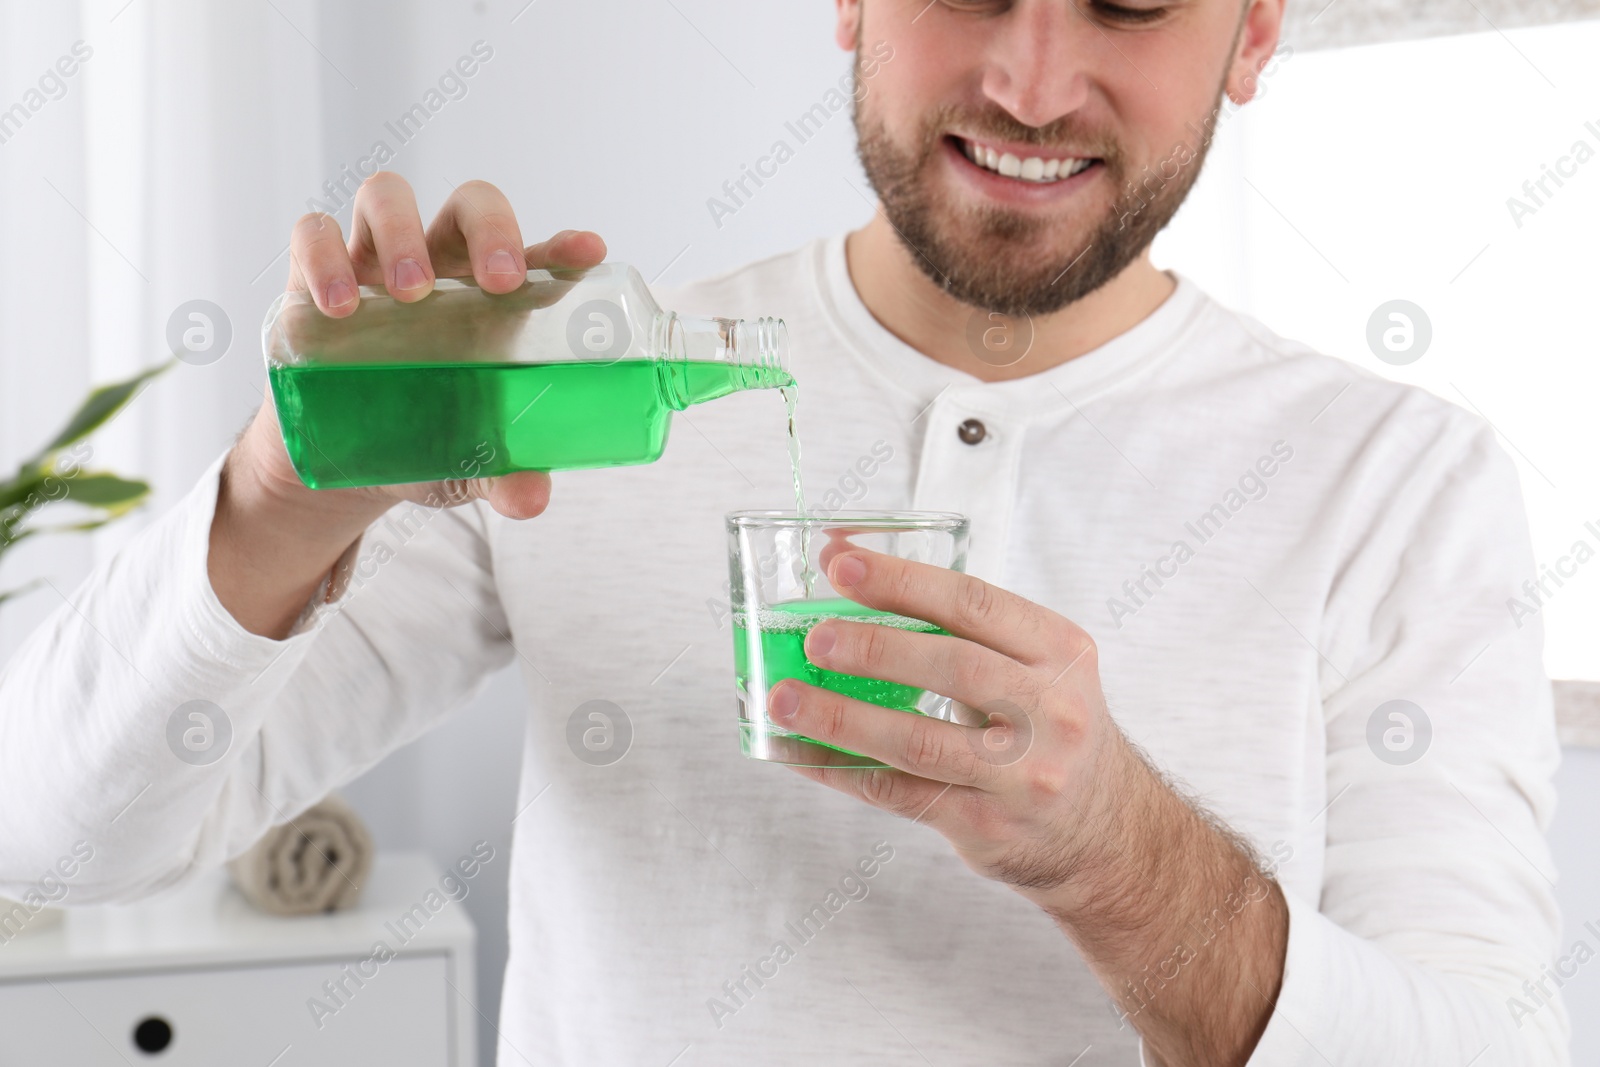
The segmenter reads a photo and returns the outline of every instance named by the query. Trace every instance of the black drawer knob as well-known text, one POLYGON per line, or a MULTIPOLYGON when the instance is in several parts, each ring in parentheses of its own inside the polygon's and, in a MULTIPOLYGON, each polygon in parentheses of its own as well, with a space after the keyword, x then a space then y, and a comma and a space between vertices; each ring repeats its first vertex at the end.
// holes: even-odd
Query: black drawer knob
POLYGON ((164 1019, 158 1016, 149 1016, 140 1021, 135 1027, 133 1035, 134 1044, 142 1052, 153 1055, 160 1053, 168 1048, 173 1038, 172 1026, 164 1019))

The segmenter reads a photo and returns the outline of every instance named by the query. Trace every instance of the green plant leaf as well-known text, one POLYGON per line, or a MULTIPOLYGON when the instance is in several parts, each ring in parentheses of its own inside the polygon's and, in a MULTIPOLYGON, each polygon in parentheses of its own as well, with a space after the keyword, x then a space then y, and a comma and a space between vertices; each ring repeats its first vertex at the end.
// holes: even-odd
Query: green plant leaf
POLYGON ((25 467, 8 480, 0 484, 0 511, 21 504, 28 496, 42 485, 45 474, 31 467, 25 467))
POLYGON ((62 533, 90 531, 109 524, 121 517, 122 511, 102 517, 77 523, 59 524, 31 527, 24 534, 45 533, 62 533))
POLYGON ((44 579, 40 578, 13 589, 0 594, 0 605, 10 599, 23 595, 44 584, 44 579))
POLYGON ((11 508, 24 512, 29 509, 23 506, 31 494, 38 492, 42 498, 36 505, 38 509, 68 499, 87 505, 123 513, 139 502, 151 489, 144 481, 125 479, 108 471, 69 475, 34 474, 31 478, 22 473, 0 487, 0 520, 11 508), (45 480, 53 477, 61 484, 51 489, 51 496, 44 493, 45 480))
POLYGON ((130 509, 150 493, 150 486, 144 481, 126 479, 108 472, 82 473, 64 481, 67 488, 66 499, 120 514, 130 509))
MULTIPOLYGON (((149 367, 130 378, 94 388, 55 437, 32 457, 21 464, 14 475, 0 483, 0 555, 26 537, 42 533, 86 532, 108 524, 139 505, 151 492, 148 483, 106 472, 82 472, 75 464, 70 472, 55 470, 59 451, 95 432, 132 401, 148 381, 177 363, 175 358, 149 367), (48 526, 24 525, 31 512, 62 500, 70 500, 102 512, 101 516, 82 522, 48 526), (65 491, 59 495, 43 492, 50 478, 59 479, 65 491), (35 493, 44 498, 28 506, 35 493)), ((0 604, 27 591, 39 583, 35 582, 0 595, 0 604)))
POLYGON ((127 379, 94 388, 56 437, 23 466, 23 470, 41 467, 53 453, 85 437, 103 425, 134 397, 146 381, 163 372, 177 362, 175 357, 163 363, 154 365, 127 379))
POLYGON ((36 511, 63 501, 73 501, 102 511, 105 515, 78 523, 61 523, 51 526, 22 526, 30 512, 20 507, 0 510, 0 524, 10 521, 10 525, 0 525, 0 552, 33 533, 71 533, 82 530, 93 530, 127 514, 140 505, 150 493, 150 485, 104 472, 93 474, 79 475, 66 483, 68 494, 50 500, 36 511))
POLYGON ((80 523, 44 526, 25 525, 31 510, 18 505, 0 506, 0 554, 25 537, 39 532, 74 532, 94 529, 124 515, 143 502, 150 491, 149 485, 143 481, 127 479, 108 472, 92 472, 61 480, 67 491, 65 495, 52 498, 34 510, 41 510, 48 505, 67 500, 102 511, 105 515, 80 523))

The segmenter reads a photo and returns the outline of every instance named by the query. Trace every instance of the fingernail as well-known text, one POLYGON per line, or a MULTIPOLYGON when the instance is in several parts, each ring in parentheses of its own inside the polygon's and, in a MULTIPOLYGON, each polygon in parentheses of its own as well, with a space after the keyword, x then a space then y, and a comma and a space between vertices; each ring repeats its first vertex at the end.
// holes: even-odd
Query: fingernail
POLYGON ((799 702, 799 695, 794 686, 780 682, 769 695, 768 706, 768 714, 770 718, 784 722, 791 722, 797 713, 799 702))
POLYGON ((495 252, 488 258, 486 265, 487 273, 507 275, 519 273, 516 258, 508 251, 503 249, 495 252))
POLYGON ((551 243, 557 242, 570 235, 577 233, 578 231, 574 229, 565 229, 554 235, 551 239, 551 243))
POLYGON ((355 291, 351 284, 343 278, 339 278, 328 284, 324 298, 325 306, 331 308, 343 307, 355 299, 356 295, 355 291))
POLYGON ((400 261, 396 266, 395 274, 397 290, 407 291, 419 288, 425 285, 427 281, 426 275, 415 259, 408 258, 400 261))
POLYGON ((814 660, 826 656, 836 644, 836 628, 830 624, 824 623, 813 628, 805 643, 808 657, 814 660))
POLYGON ((866 564, 859 556, 847 555, 839 558, 833 569, 833 580, 836 587, 847 587, 857 585, 866 575, 866 564))

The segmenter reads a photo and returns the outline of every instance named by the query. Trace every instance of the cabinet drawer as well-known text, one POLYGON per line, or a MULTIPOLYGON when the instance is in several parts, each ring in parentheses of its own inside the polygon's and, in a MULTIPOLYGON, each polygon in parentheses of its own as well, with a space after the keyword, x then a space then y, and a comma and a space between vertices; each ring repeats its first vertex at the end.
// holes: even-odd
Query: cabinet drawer
POLYGON ((71 1064, 75 1067, 215 1067, 222 1064, 261 1067, 338 1067, 374 1063, 403 1067, 445 1067, 452 1064, 453 995, 448 984, 450 959, 439 954, 397 957, 379 965, 357 960, 300 961, 242 967, 24 979, 0 983, 0 1067, 39 1067, 44 1064, 71 1064), (142 1051, 135 1035, 141 1023, 155 1019, 144 1027, 144 1044, 158 1044, 165 1024, 171 1039, 160 1051, 142 1051), (324 982, 344 979, 340 1005, 324 989, 324 982), (313 998, 335 1010, 314 1013, 313 998))

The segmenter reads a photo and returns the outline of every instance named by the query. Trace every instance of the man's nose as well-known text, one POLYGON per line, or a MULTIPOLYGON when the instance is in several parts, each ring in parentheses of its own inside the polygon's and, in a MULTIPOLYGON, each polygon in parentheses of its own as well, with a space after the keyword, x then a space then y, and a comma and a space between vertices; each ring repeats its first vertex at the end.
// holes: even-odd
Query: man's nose
POLYGON ((1085 70, 1095 51, 1104 45, 1095 27, 1077 11, 1076 0, 1019 0, 1000 18, 1003 24, 991 42, 982 87, 985 95, 1027 126, 1041 127, 1081 107, 1088 98, 1089 79, 1085 70))

